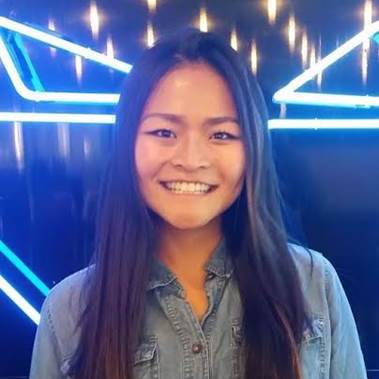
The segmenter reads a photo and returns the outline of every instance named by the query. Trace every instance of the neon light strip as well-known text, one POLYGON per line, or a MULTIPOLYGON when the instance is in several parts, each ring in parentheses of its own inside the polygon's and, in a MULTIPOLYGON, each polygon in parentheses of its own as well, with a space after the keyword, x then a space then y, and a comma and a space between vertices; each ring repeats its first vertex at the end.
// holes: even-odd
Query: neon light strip
POLYGON ((1 274, 0 276, 0 289, 19 307, 34 323, 38 325, 40 321, 40 315, 36 309, 13 287, 1 274))
POLYGON ((369 96, 344 95, 330 94, 313 93, 301 92, 291 92, 285 94, 285 103, 308 105, 326 106, 339 107, 364 108, 379 107, 379 97, 369 96))
POLYGON ((281 103, 334 106, 347 107, 379 107, 379 97, 367 96, 357 96, 341 95, 295 92, 299 88, 324 70, 347 54, 355 48, 379 32, 379 20, 369 26, 361 32, 338 48, 290 82, 290 83, 275 93, 273 97, 274 102, 281 103))
MULTIPOLYGON (((25 86, 9 52, 6 44, 0 34, 0 57, 17 92, 25 99, 38 102, 42 101, 51 102, 78 103, 83 104, 97 104, 112 105, 117 104, 119 98, 119 94, 111 93, 90 93, 68 92, 51 92, 35 91, 31 90, 25 86)), ((0 27, 38 40, 47 44, 106 66, 124 73, 129 73, 132 66, 124 62, 68 41, 53 35, 19 23, 4 17, 0 17, 0 27)))
POLYGON ((0 122, 20 122, 43 123, 64 123, 87 124, 115 124, 115 116, 110 114, 86 114, 64 113, 54 113, 20 112, 0 112, 0 122))
POLYGON ((30 81, 33 85, 33 89, 39 91, 45 91, 41 82, 36 72, 29 55, 28 54, 24 46, 21 35, 17 33, 13 33, 14 37, 14 41, 17 47, 20 51, 25 61, 28 68, 30 77, 30 81))
MULTIPOLYGON (((0 122, 20 122, 43 123, 64 123, 91 124, 95 125, 100 124, 106 124, 113 125, 115 122, 115 116, 110 114, 72 114, 26 113, 0 112, 0 122)), ((379 119, 271 119, 269 122, 269 129, 355 129, 379 129, 379 119)))
MULTIPOLYGON (((115 116, 110 114, 72 114, 26 113, 0 112, 0 122, 21 122, 44 123, 63 123, 94 124, 108 124, 113 125, 115 122, 115 116)), ((367 128, 374 129, 379 128, 379 119, 273 119, 269 121, 269 129, 298 129, 302 129, 311 128, 309 129, 326 128, 334 129, 337 128, 355 128, 362 129, 367 128)))
POLYGON ((71 42, 51 34, 39 30, 4 17, 0 17, 0 27, 13 31, 45 43, 51 46, 64 50, 109 67, 128 74, 132 66, 129 64, 111 57, 82 46, 71 42))
POLYGON ((16 90, 20 96, 28 100, 39 102, 41 101, 52 102, 77 103, 85 104, 87 103, 92 104, 94 103, 108 105, 113 105, 117 103, 119 98, 118 94, 95 93, 65 92, 47 92, 33 91, 26 87, 21 78, 5 44, 1 36, 0 37, 0 57, 9 76, 16 90))
POLYGON ((379 119, 270 119, 269 122, 269 129, 273 130, 274 129, 379 129, 379 119))
POLYGON ((20 258, 15 254, 0 240, 0 252, 22 273, 33 285, 37 287, 44 296, 47 296, 49 289, 34 273, 30 270, 20 258))

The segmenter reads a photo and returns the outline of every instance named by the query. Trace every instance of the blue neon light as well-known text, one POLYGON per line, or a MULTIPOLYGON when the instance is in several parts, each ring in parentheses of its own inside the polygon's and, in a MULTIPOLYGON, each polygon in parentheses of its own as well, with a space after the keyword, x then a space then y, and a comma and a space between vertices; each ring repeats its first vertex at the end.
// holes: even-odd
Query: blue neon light
POLYGON ((111 114, 88 114, 66 113, 49 113, 27 112, 0 112, 0 122, 20 122, 43 123, 63 123, 86 124, 114 124, 115 120, 115 116, 111 114))
POLYGON ((269 129, 273 130, 276 129, 379 129, 379 119, 270 119, 269 122, 269 129))
POLYGON ((15 289, 1 274, 0 276, 0 289, 20 308, 34 323, 38 325, 40 321, 40 315, 38 311, 15 289))
POLYGON ((30 58, 25 48, 22 38, 18 33, 14 33, 14 41, 18 49, 21 53, 23 58, 24 59, 29 71, 30 77, 30 81, 34 89, 35 90, 40 91, 44 91, 44 88, 38 76, 30 58))
MULTIPOLYGON (((84 104, 94 104, 113 105, 117 104, 119 98, 119 94, 111 93, 92 93, 70 92, 58 92, 31 90, 23 83, 22 79, 17 67, 14 63, 6 42, 0 32, 0 58, 15 88, 19 95, 28 100, 39 102, 54 102, 84 104)), ((115 70, 125 73, 129 73, 132 65, 92 50, 83 46, 71 42, 50 33, 39 30, 4 17, 0 17, 0 29, 7 30, 27 37, 32 38, 56 48, 67 51, 73 54, 106 66, 115 70)))
MULTIPOLYGON (((274 94, 274 101, 280 103, 287 103, 317 105, 325 105, 343 107, 379 107, 379 97, 326 94, 296 92, 297 89, 369 38, 379 39, 379 21, 374 23, 313 66, 274 94)), ((117 103, 119 94, 80 93, 76 92, 51 92, 31 91, 23 82, 6 44, 0 36, 0 57, 17 92, 25 98, 34 101, 50 101, 78 103, 99 103, 109 105, 117 103)), ((130 71, 131 65, 66 40, 50 33, 42 31, 0 16, 0 30, 5 29, 40 41, 54 47, 62 49, 125 73, 130 71)), ((0 112, 0 122, 65 123, 94 124, 114 124, 115 116, 111 114, 95 114, 19 112, 0 112)), ((282 129, 309 128, 313 129, 326 128, 379 128, 377 120, 289 120, 279 119, 269 121, 269 129, 282 129)))
POLYGON ((4 17, 0 17, 0 27, 10 30, 45 43, 53 47, 67 51, 93 61, 122 72, 127 73, 129 72, 132 66, 129 64, 85 47, 66 40, 51 33, 34 28, 4 17))
MULTIPOLYGON (((113 125, 115 122, 115 116, 110 114, 72 114, 68 113, 56 114, 42 113, 0 112, 0 122, 18 122, 41 123, 56 123, 61 122, 79 124, 106 124, 113 125)), ((362 129, 379 129, 379 119, 271 119, 268 123, 269 129, 349 129, 353 128, 362 129)))
POLYGON ((319 74, 323 72, 326 68, 333 64, 361 44, 362 44, 370 38, 376 38, 379 31, 379 20, 366 28, 361 32, 328 55, 300 75, 274 94, 273 99, 275 103, 290 104, 312 105, 323 106, 346 107, 362 108, 379 107, 379 97, 375 96, 360 96, 338 95, 323 93, 319 93, 301 92, 297 91, 299 88, 319 74))
POLYGON ((41 293, 45 296, 47 296, 49 289, 25 264, 19 257, 15 254, 0 240, 0 252, 19 270, 35 287, 39 289, 41 293))

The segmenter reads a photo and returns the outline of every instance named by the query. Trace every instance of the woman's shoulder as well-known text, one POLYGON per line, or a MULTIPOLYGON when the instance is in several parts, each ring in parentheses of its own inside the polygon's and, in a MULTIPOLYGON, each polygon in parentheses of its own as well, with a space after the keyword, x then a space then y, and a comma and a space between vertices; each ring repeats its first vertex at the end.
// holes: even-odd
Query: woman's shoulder
POLYGON ((56 342, 62 366, 72 357, 78 343, 80 334, 79 321, 86 304, 85 299, 85 289, 88 288, 87 281, 92 270, 92 266, 71 274, 54 286, 49 292, 42 306, 40 323, 38 328, 39 344, 46 347, 47 340, 56 342))
POLYGON ((326 360, 324 364, 331 369, 325 368, 331 373, 330 378, 366 378, 364 363, 354 318, 347 298, 341 282, 333 265, 319 252, 296 245, 291 244, 289 248, 298 271, 301 285, 304 294, 304 298, 313 328, 305 333, 304 341, 307 341, 302 352, 304 358, 303 362, 305 370, 309 370, 314 367, 313 362, 317 361, 313 353, 315 348, 309 349, 307 344, 310 340, 314 344, 319 343, 319 352, 323 351, 323 358, 333 357, 333 360, 326 360))
POLYGON ((81 315, 85 307, 85 289, 88 287, 87 282, 92 269, 92 265, 74 273, 68 276, 54 286, 49 292, 42 307, 41 313, 41 317, 45 317, 48 321, 50 326, 54 331, 58 340, 63 336, 70 336, 75 330, 81 315))
POLYGON ((79 302, 84 288, 90 274, 92 267, 91 266, 85 268, 70 275, 65 278, 55 285, 49 292, 47 297, 46 302, 48 302, 51 309, 58 307, 73 305, 79 302))
POLYGON ((309 278, 313 277, 317 280, 326 276, 335 274, 335 270, 329 260, 321 253, 317 251, 307 247, 296 244, 290 243, 289 242, 288 247, 294 262, 299 274, 309 278))
POLYGON ((316 251, 299 245, 289 244, 289 248, 299 276, 300 282, 306 301, 312 312, 322 314, 329 311, 329 307, 334 304, 337 298, 345 296, 339 277, 335 269, 329 260, 322 254, 316 251))

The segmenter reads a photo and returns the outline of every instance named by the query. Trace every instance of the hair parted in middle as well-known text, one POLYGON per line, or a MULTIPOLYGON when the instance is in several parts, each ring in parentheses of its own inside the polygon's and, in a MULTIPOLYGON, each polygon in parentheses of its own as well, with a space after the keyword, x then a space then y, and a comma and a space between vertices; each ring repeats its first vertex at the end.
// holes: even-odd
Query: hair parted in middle
POLYGON ((107 173, 104 178, 97 215, 96 236, 92 270, 88 270, 87 284, 83 293, 86 305, 78 326, 81 331, 81 339, 75 356, 71 363, 71 370, 75 377, 82 379, 133 379, 133 352, 141 337, 145 308, 145 294, 153 253, 159 238, 155 226, 155 215, 144 202, 138 184, 134 151, 141 114, 150 95, 161 78, 176 67, 187 63, 202 62, 213 68, 226 82, 234 101, 242 134, 246 161, 246 169, 243 188, 238 198, 222 216, 222 230, 233 265, 242 303, 242 329, 245 354, 245 378, 266 379, 301 379, 298 349, 307 315, 298 276, 289 248, 280 208, 280 197, 272 155, 265 102, 258 84, 242 57, 219 36, 194 29, 185 29, 161 40, 142 54, 125 80, 119 103, 111 153, 107 173))

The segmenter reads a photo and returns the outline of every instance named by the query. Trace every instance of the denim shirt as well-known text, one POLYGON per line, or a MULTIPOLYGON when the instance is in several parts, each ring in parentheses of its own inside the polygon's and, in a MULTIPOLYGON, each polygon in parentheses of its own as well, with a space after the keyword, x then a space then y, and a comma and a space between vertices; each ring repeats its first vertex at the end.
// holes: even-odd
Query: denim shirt
MULTIPOLYGON (((231 261, 226 251, 225 241, 223 239, 213 253, 206 266, 207 275, 205 287, 210 305, 200 321, 185 298, 183 289, 173 274, 159 261, 155 259, 147 290, 147 304, 144 328, 144 337, 134 356, 134 379, 243 379, 244 364, 241 352, 241 303, 231 261)), ((332 265, 319 253, 291 245, 290 250, 299 273, 300 280, 311 321, 310 326, 304 328, 300 351, 300 357, 303 379, 363 379, 367 378, 356 327, 350 307, 338 277, 332 265), (313 259, 313 270, 311 274, 311 255, 313 259)), ((80 330, 74 329, 81 309, 79 293, 85 277, 85 269, 66 278, 51 290, 42 307, 41 318, 35 340, 30 375, 30 379, 59 379, 68 378, 69 361, 78 343, 80 330)))

